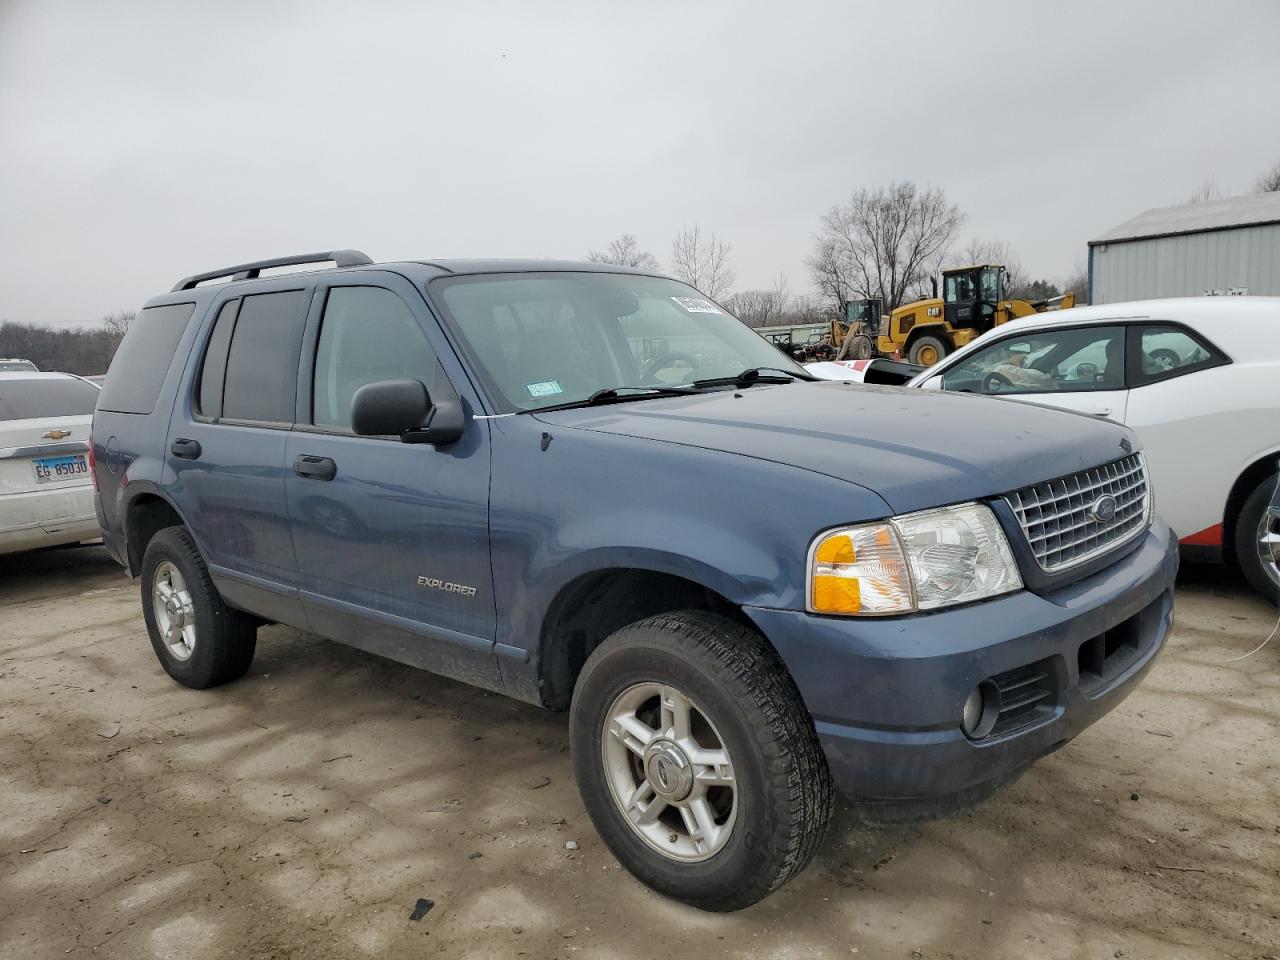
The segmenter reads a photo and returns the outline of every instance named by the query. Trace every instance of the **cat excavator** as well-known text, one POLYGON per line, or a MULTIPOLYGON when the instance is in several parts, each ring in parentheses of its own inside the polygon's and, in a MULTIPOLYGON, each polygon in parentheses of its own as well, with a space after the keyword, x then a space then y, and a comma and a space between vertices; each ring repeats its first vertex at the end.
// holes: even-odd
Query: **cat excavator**
POLYGON ((943 296, 924 299, 903 305, 892 311, 877 340, 879 354, 926 367, 996 326, 1015 318, 1055 309, 1066 309, 1075 306, 1075 296, 1071 293, 1044 300, 1005 299, 1006 267, 998 264, 977 264, 943 271, 943 296))

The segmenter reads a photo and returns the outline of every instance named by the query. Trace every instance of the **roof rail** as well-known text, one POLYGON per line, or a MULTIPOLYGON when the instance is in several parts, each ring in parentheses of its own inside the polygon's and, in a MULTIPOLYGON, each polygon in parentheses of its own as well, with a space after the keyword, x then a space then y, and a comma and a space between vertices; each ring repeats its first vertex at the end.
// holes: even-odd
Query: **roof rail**
POLYGON ((264 269, 333 261, 336 268, 367 265, 373 262, 365 253, 355 250, 336 250, 331 251, 277 258, 253 262, 193 275, 182 279, 170 291, 175 292, 192 289, 202 282, 229 277, 233 280, 256 279, 264 269))

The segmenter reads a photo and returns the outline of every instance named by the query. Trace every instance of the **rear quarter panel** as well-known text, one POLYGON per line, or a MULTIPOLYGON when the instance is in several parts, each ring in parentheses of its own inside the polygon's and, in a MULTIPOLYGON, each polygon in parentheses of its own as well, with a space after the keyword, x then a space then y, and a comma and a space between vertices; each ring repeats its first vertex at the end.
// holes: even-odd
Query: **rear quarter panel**
POLYGON ((97 501, 104 539, 115 558, 124 564, 125 520, 130 503, 143 494, 164 495, 166 460, 165 446, 176 394, 198 336, 205 325, 208 305, 212 297, 208 291, 194 291, 179 295, 167 295, 150 300, 144 307, 179 302, 196 302, 195 308, 176 349, 152 410, 147 414, 121 413, 97 409, 94 415, 91 441, 96 462, 95 475, 98 485, 97 501))
POLYGON ((1238 362, 1132 389, 1129 400, 1127 422, 1138 434, 1145 449, 1155 491, 1157 512, 1169 523, 1181 541, 1222 524, 1230 489, 1242 472, 1257 459, 1280 450, 1280 364, 1272 361, 1238 362))

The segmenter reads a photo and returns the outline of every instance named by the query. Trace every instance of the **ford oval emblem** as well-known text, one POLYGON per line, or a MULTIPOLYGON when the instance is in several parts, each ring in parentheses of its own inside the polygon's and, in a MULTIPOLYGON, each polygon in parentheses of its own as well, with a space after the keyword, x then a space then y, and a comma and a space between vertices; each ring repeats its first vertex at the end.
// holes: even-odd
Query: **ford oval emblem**
POLYGON ((1110 495, 1103 495, 1096 499, 1089 509, 1089 514, 1092 519, 1101 523, 1109 522, 1115 517, 1117 510, 1117 503, 1114 497, 1110 495))

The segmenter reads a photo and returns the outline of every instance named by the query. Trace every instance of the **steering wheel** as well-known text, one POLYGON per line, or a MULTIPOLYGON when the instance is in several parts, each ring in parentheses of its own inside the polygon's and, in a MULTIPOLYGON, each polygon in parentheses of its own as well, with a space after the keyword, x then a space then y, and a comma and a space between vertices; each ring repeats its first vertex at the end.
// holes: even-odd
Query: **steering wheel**
POLYGON ((1148 358, 1152 373, 1162 373, 1175 369, 1181 362, 1181 357, 1174 351, 1167 348, 1158 348, 1148 353, 1148 358))
POLYGON ((985 393, 997 393, 1001 392, 1006 388, 1013 388, 1012 382, 1003 374, 996 372, 989 372, 983 377, 982 384, 982 391, 985 393))
POLYGON ((657 373, 678 361, 683 361, 693 370, 698 369, 699 365, 690 354, 679 352, 669 352, 658 357, 648 363, 645 367, 641 377, 641 383, 649 383, 655 378, 657 373))

